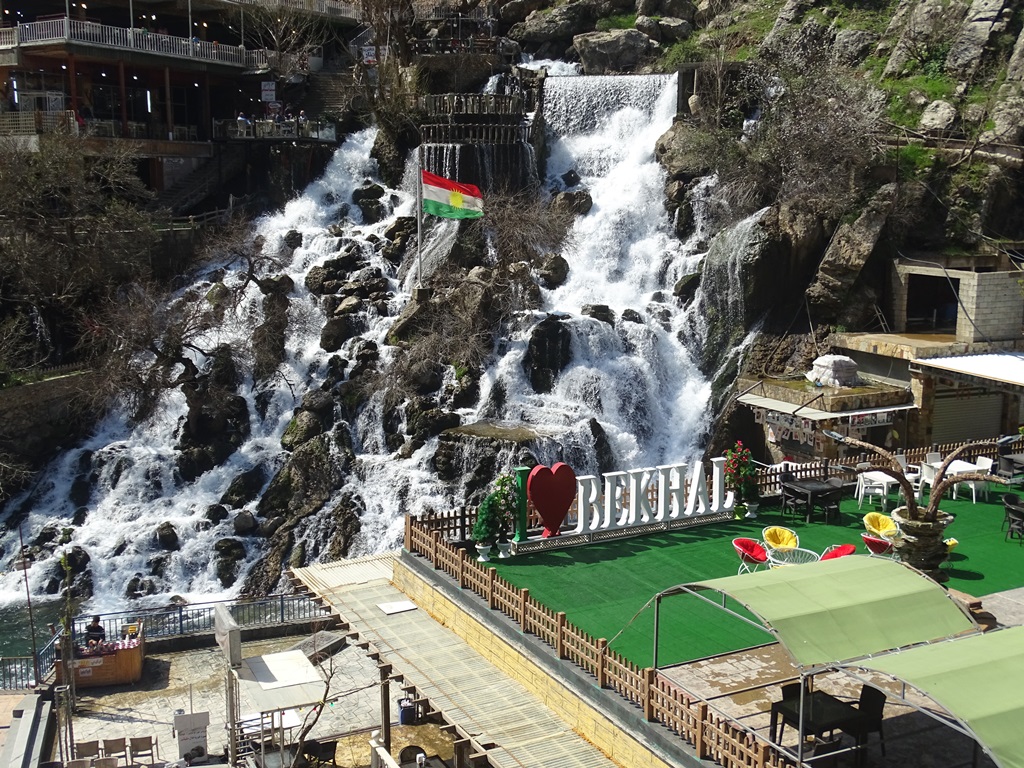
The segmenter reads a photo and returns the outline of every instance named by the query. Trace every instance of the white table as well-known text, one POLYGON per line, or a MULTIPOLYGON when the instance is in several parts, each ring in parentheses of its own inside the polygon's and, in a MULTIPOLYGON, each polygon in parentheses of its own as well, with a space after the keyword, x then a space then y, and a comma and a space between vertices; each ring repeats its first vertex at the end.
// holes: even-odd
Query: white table
POLYGON ((818 561, 820 558, 819 554, 811 550, 798 547, 786 547, 768 550, 769 567, 773 568, 804 564, 818 561))
MULTIPOLYGON (((921 463, 921 477, 920 492, 923 493, 923 489, 926 482, 930 487, 934 487, 936 474, 942 466, 943 462, 921 463)), ((954 460, 946 469, 945 477, 952 477, 956 475, 980 471, 976 465, 966 461, 960 460, 954 460)))

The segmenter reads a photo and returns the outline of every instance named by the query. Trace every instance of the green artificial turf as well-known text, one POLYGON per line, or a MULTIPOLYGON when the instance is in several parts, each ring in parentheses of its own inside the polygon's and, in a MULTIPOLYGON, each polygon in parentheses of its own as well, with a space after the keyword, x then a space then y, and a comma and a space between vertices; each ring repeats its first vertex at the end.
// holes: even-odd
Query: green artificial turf
MULTIPOLYGON (((859 553, 865 552, 860 536, 863 531, 862 515, 879 509, 866 504, 859 510, 854 499, 842 503, 842 524, 825 525, 817 520, 809 524, 791 515, 783 518, 776 509, 763 507, 757 520, 745 519, 495 561, 500 574, 516 586, 529 588, 531 596, 554 610, 566 612, 567 620, 595 637, 608 639, 611 648, 642 667, 651 666, 653 653, 653 595, 677 584, 736 574, 739 562, 731 543, 736 536, 760 539, 763 527, 778 524, 792 528, 800 536, 800 546, 819 552, 832 544, 855 543, 859 553)), ((1016 540, 1004 541, 1002 506, 999 493, 993 491, 989 503, 947 499, 940 508, 957 516, 946 533, 960 541, 945 569, 950 576, 947 586, 978 597, 1024 585, 1024 548, 1016 540)), ((694 597, 681 595, 663 599, 659 616, 658 666, 683 662, 770 642, 771 635, 694 597)))

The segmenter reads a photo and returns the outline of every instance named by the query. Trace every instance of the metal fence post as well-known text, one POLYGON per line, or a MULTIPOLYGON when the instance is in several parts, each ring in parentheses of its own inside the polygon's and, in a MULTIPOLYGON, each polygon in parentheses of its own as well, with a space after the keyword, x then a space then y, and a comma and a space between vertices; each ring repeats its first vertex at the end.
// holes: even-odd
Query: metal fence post
POLYGON ((178 607, 179 621, 179 634, 184 634, 184 609, 183 605, 178 607))
POLYGON ((280 597, 280 608, 279 620, 282 624, 285 619, 285 597, 283 593, 280 597))

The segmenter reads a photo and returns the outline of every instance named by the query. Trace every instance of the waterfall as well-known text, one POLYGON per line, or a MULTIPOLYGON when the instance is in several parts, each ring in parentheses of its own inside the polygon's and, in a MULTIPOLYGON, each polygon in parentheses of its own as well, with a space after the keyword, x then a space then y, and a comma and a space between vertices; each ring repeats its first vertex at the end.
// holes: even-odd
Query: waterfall
POLYGON ((618 468, 648 466, 695 455, 706 426, 707 385, 673 330, 678 311, 664 277, 694 271, 702 256, 703 230, 684 244, 675 239, 663 204, 665 174, 652 155, 656 140, 671 124, 675 110, 676 83, 675 76, 640 76, 632 77, 548 77, 545 86, 545 118, 553 134, 547 169, 547 186, 557 192, 567 171, 575 171, 594 202, 590 213, 575 220, 562 252, 570 267, 565 284, 545 293, 544 311, 563 318, 571 333, 571 359, 548 394, 535 394, 522 369, 530 330, 513 339, 495 370, 491 386, 499 383, 508 396, 501 410, 491 412, 485 391, 483 411, 477 414, 532 424, 546 431, 557 430, 574 459, 578 475, 612 468, 601 466, 589 425, 595 420, 606 434, 618 468), (601 305, 611 310, 612 323, 583 314, 587 306, 601 305))
MULTIPOLYGON (((697 235, 680 244, 663 205, 665 174, 652 157, 655 140, 670 126, 675 110, 675 76, 615 77, 548 77, 544 110, 551 132, 546 187, 560 192, 566 172, 574 170, 593 199, 593 209, 574 223, 562 251, 571 268, 565 284, 543 292, 543 310, 520 317, 518 329, 500 344, 482 379, 479 403, 459 411, 464 424, 493 418, 524 425, 538 436, 530 446, 540 461, 568 460, 580 475, 602 469, 596 445, 604 439, 617 468, 648 466, 695 457, 707 423, 708 385, 681 339, 684 318, 671 291, 674 280, 697 269, 707 240, 698 194, 694 201, 697 235), (535 393, 522 366, 532 330, 549 315, 567 326, 571 359, 547 393, 535 393), (598 320, 587 307, 606 306, 611 314, 598 320)), ((114 411, 82 445, 59 456, 34 489, 8 504, 8 513, 22 520, 27 542, 50 530, 55 538, 27 573, 32 591, 42 602, 57 589, 60 554, 73 546, 88 552, 93 591, 88 610, 108 611, 162 604, 173 594, 192 601, 234 597, 246 572, 266 550, 262 537, 236 537, 231 520, 211 519, 207 514, 238 475, 262 464, 272 475, 286 459, 280 440, 301 398, 324 383, 332 357, 318 346, 325 316, 319 300, 304 287, 309 270, 336 256, 341 245, 354 245, 386 279, 393 295, 387 311, 363 310, 363 337, 348 341, 340 352, 349 356, 363 339, 377 344, 382 368, 399 352, 388 344, 388 330, 407 300, 417 272, 409 254, 400 269, 380 257, 374 247, 397 216, 413 216, 415 174, 407 174, 401 190, 386 190, 384 220, 364 225, 358 208, 349 206, 353 190, 377 173, 369 154, 375 131, 352 135, 337 151, 322 178, 277 213, 260 219, 255 228, 269 251, 287 254, 273 270, 292 278, 285 360, 269 384, 242 387, 252 427, 243 445, 223 464, 186 483, 174 473, 178 433, 187 409, 183 394, 172 391, 146 423, 132 424, 124 413, 114 411), (237 583, 223 587, 214 562, 215 544, 223 538, 241 538, 246 548, 237 583), (155 530, 169 521, 179 534, 178 550, 159 547, 155 530), (291 229, 302 234, 302 244, 292 252, 282 245, 291 229), (127 604, 126 587, 135 576, 137 592, 153 592, 127 604)), ((359 510, 361 529, 352 547, 353 556, 392 548, 400 542, 404 515, 464 504, 460 482, 442 482, 432 465, 437 437, 401 457, 389 450, 383 423, 387 416, 383 393, 377 392, 349 425, 354 461, 326 503, 294 531, 319 556, 333 524, 331 509, 346 503, 359 510)), ((244 347, 262 316, 262 294, 250 285, 235 311, 234 322, 212 331, 220 342, 244 347)), ((205 296, 216 279, 238 287, 244 278, 236 266, 217 263, 199 275, 187 290, 205 296)), ((19 604, 25 596, 20 574, 0 575, 0 607, 19 604)), ((455 236, 450 224, 430 226, 426 251, 455 236)), ((3 539, 3 567, 10 569, 17 551, 16 531, 3 539)), ((515 460, 508 448, 499 460, 515 460)), ((698 185, 706 193, 714 183, 698 185)))

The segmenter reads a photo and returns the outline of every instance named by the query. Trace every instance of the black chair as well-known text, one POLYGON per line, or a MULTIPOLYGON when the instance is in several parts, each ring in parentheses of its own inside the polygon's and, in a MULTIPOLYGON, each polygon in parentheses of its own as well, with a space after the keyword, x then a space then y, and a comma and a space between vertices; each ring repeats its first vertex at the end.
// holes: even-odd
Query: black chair
POLYGON ((859 745, 866 742, 869 734, 873 732, 879 732, 881 751, 884 758, 885 754, 883 723, 884 708, 886 701, 886 694, 878 689, 865 685, 861 689, 858 707, 860 715, 857 721, 844 727, 843 731, 854 737, 859 745))
POLYGON ((398 761, 401 764, 410 763, 414 763, 419 754, 426 754, 425 750, 421 747, 417 745, 409 745, 400 750, 398 761))
POLYGON ((1019 544, 1024 543, 1024 508, 1012 507, 1005 507, 1006 520, 1008 524, 1004 541, 1015 538, 1018 539, 1019 544))
POLYGON ((842 478, 836 477, 831 477, 825 481, 827 485, 831 486, 835 489, 819 495, 816 499, 816 505, 822 508, 826 524, 829 520, 833 515, 837 521, 841 519, 840 505, 843 495, 844 486, 842 478))
POLYGON ((336 755, 338 744, 338 740, 323 741, 317 741, 306 741, 303 746, 303 754, 312 761, 314 765, 319 766, 328 763, 337 768, 336 755))
POLYGON ((1010 508, 1022 508, 1020 497, 1016 494, 1011 493, 1003 494, 1004 512, 1004 519, 1000 530, 1005 530, 1008 525, 1010 520, 1009 511, 1010 508))
POLYGON ((835 754, 844 747, 840 738, 828 739, 820 739, 816 736, 813 743, 812 756, 815 759, 810 763, 817 768, 837 768, 839 755, 835 754))

